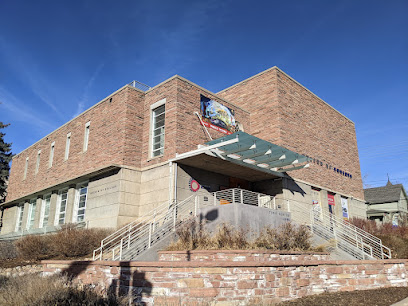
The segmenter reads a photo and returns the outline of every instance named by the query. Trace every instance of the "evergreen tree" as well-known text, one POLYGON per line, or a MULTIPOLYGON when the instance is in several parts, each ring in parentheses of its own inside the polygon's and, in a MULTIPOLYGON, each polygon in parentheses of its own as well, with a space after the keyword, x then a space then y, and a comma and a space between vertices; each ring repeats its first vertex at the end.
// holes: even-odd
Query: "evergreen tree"
POLYGON ((11 143, 5 143, 4 138, 5 134, 1 132, 1 130, 9 125, 10 124, 4 124, 0 120, 0 203, 4 202, 6 194, 7 181, 8 181, 10 167, 9 165, 12 158, 11 147, 11 143))

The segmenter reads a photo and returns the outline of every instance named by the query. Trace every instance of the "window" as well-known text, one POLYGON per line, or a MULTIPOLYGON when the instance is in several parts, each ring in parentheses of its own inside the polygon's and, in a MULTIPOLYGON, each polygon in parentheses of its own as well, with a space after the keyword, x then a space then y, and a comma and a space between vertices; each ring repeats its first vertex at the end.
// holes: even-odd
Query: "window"
POLYGON ((35 216, 36 204, 36 199, 31 199, 29 205, 28 215, 27 222, 27 230, 30 230, 34 225, 35 216))
POLYGON ((17 207, 17 216, 16 227, 15 231, 18 232, 22 230, 23 215, 24 211, 24 204, 21 204, 21 205, 17 207))
POLYGON ((25 164, 24 173, 23 179, 25 180, 27 176, 28 166, 29 159, 27 156, 25 164))
POLYGON ((70 145, 71 133, 68 133, 66 137, 66 141, 65 154, 65 158, 63 159, 67 160, 69 156, 70 145))
POLYGON ((39 169, 40 162, 41 150, 39 150, 37 154, 36 166, 35 170, 35 174, 37 174, 39 169))
POLYGON ((88 147, 89 136, 90 128, 90 122, 88 122, 87 124, 86 122, 84 136, 83 150, 84 152, 87 151, 88 147))
POLYGON ((39 228, 41 228, 47 226, 49 217, 50 206, 51 198, 51 194, 48 194, 44 196, 42 201, 41 214, 39 228))
POLYGON ((87 183, 82 183, 77 185, 76 196, 75 210, 74 211, 73 222, 83 222, 85 218, 85 212, 87 199, 88 183, 86 182, 87 183))
POLYGON ((55 142, 52 142, 50 148, 49 163, 49 168, 51 168, 53 164, 54 152, 55 146, 55 142))
POLYGON ((159 156, 164 154, 164 147, 165 125, 165 99, 164 99, 152 105, 152 113, 151 124, 152 128, 151 133, 151 157, 159 156))
POLYGON ((56 215, 54 224, 57 225, 61 225, 65 223, 66 211, 67 207, 68 193, 68 189, 66 189, 59 191, 59 193, 57 203, 57 207, 55 217, 56 215))

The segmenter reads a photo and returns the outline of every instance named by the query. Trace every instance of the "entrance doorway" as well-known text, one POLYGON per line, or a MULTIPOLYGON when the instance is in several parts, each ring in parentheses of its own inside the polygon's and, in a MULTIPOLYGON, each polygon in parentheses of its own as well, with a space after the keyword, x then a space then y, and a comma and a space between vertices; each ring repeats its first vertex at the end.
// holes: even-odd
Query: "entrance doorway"
POLYGON ((248 190, 250 190, 250 185, 249 181, 242 179, 233 177, 229 177, 229 188, 238 188, 248 190))

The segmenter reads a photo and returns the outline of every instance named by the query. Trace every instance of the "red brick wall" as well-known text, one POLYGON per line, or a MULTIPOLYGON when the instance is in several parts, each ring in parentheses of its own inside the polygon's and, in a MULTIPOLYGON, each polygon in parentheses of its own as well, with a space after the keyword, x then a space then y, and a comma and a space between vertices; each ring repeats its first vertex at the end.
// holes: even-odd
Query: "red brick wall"
MULTIPOLYGON (((289 173, 295 177, 334 190, 362 198, 363 195, 354 124, 277 69, 271 69, 263 73, 216 95, 212 94, 180 77, 176 76, 144 93, 127 86, 112 95, 112 102, 108 99, 98 104, 27 149, 13 159, 7 201, 14 200, 112 164, 140 167, 145 167, 168 161, 179 153, 187 152, 208 141, 207 136, 194 112, 200 112, 200 94, 217 101, 234 110, 236 119, 243 124, 246 132, 304 154, 315 157, 352 174, 353 180, 313 163, 310 169, 289 173), (166 97, 166 111, 165 144, 164 157, 149 158, 150 106, 166 97), (82 153, 85 124, 91 121, 88 151, 82 153), (66 135, 71 131, 71 143, 69 160, 64 161, 66 135), (50 145, 55 140, 55 147, 53 167, 48 169, 50 145), (38 149, 41 150, 41 160, 38 175, 34 173, 38 149), (30 157, 27 178, 23 181, 23 176, 26 157, 30 157)), ((209 129, 213 138, 223 137, 222 133, 209 129)))
POLYGON ((251 112, 251 131, 253 135, 285 147, 296 152, 310 156, 323 162, 323 166, 312 163, 310 168, 287 173, 295 178, 339 192, 362 199, 364 198, 354 123, 349 120, 277 68, 272 68, 252 78, 217 94, 251 112), (351 174, 353 178, 351 179, 326 168, 326 163, 351 174))
POLYGON ((190 261, 166 262, 125 262, 111 261, 83 262, 61 261, 44 261, 44 275, 49 275, 60 272, 68 273, 84 284, 92 284, 101 291, 119 292, 123 295, 129 295, 137 302, 143 302, 149 305, 167 305, 172 304, 228 302, 240 301, 241 303, 254 304, 273 303, 319 293, 328 292, 361 290, 393 286, 408 286, 407 275, 408 260, 339 261, 311 260, 289 260, 264 262, 256 261, 237 262, 233 261, 202 261, 198 262, 190 261))
POLYGON ((126 119, 138 111, 135 107, 141 99, 141 95, 130 87, 124 87, 118 92, 111 96, 112 103, 109 98, 74 119, 25 150, 15 157, 12 162, 8 192, 6 200, 10 201, 79 176, 97 169, 113 164, 121 164, 125 162, 129 165, 137 166, 137 159, 130 158, 137 149, 129 141, 126 145, 125 139, 132 137, 134 142, 140 142, 140 128, 137 123, 133 124, 126 119), (83 153, 83 145, 85 124, 91 120, 88 150, 83 153), (66 135, 71 132, 71 141, 68 160, 64 160, 65 155, 66 135), (53 166, 49 169, 50 144, 55 141, 55 145, 53 166), (35 175, 35 169, 38 150, 41 150, 41 155, 39 171, 35 175), (23 180, 26 157, 29 157, 27 177, 23 180))
MULTIPOLYGON (((143 144, 142 167, 164 162, 176 157, 176 153, 182 153, 197 149, 198 144, 203 144, 209 140, 194 111, 200 113, 200 94, 217 101, 234 110, 236 119, 242 123, 249 129, 249 113, 215 96, 180 77, 175 77, 150 91, 146 95, 144 109, 144 117, 143 134, 144 140, 143 144), (149 140, 150 118, 150 106, 166 97, 165 140, 165 148, 163 157, 149 158, 149 140)), ((207 130, 214 139, 225 136, 223 133, 210 129, 207 130)))
POLYGON ((251 79, 242 82, 237 85, 216 94, 237 105, 250 112, 250 118, 251 134, 255 136, 279 145, 281 142, 281 115, 279 111, 278 104, 277 73, 275 69, 271 69, 251 79))
MULTIPOLYGON (((125 87, 111 97, 113 102, 108 99, 85 112, 24 151, 13 159, 7 201, 11 201, 93 171, 112 164, 124 165, 138 167, 145 167, 165 162, 181 153, 196 149, 198 145, 209 141, 194 111, 200 112, 200 93, 235 110, 236 118, 249 130, 249 114, 241 109, 224 101, 195 85, 181 78, 176 76, 147 92, 143 93, 130 87, 125 87), (166 98, 165 137, 165 145, 164 156, 150 158, 149 146, 151 111, 150 105, 166 98), (91 120, 88 151, 83 153, 83 144, 85 124, 91 120), (71 142, 69 159, 64 161, 66 135, 71 131, 71 142), (52 168, 48 168, 50 145, 55 140, 54 162, 52 168), (38 150, 42 150, 39 174, 34 174, 36 160, 38 150), (23 178, 26 157, 29 157, 29 165, 26 179, 23 178)), ((221 132, 208 129, 213 138, 218 138, 224 136, 221 132)))
POLYGON ((354 123, 346 118, 324 102, 295 82, 282 72, 278 71, 279 105, 282 118, 281 123, 282 130, 281 139, 281 144, 291 150, 316 158, 324 164, 322 166, 312 162, 310 168, 292 172, 290 175, 295 178, 314 183, 364 200, 364 196, 354 123), (352 179, 327 168, 326 164, 352 174, 352 179))

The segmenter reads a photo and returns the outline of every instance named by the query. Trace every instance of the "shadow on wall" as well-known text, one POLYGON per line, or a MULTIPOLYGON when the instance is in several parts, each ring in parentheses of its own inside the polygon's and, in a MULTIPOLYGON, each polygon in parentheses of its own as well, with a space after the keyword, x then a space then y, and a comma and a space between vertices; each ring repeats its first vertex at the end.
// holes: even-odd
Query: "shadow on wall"
POLYGON ((118 264, 120 265, 119 278, 117 279, 113 279, 111 284, 108 290, 108 294, 113 294, 120 297, 129 299, 129 305, 145 305, 150 304, 142 297, 150 296, 154 285, 147 280, 146 281, 145 272, 136 271, 132 271, 129 265, 130 261, 123 261, 118 264))
POLYGON ((70 281, 72 281, 76 279, 80 274, 86 270, 91 263, 91 261, 81 261, 77 262, 73 261, 69 266, 69 267, 61 271, 62 276, 63 275, 66 275, 70 281))
MULTIPOLYGON (((134 271, 133 274, 129 265, 130 261, 119 262, 119 274, 118 278, 112 280, 111 285, 107 289, 107 293, 123 298, 128 299, 130 305, 147 305, 146 297, 151 295, 153 286, 145 277, 145 272, 134 271)), ((79 277, 78 276, 86 270, 92 262, 90 261, 86 262, 83 261, 71 263, 69 267, 60 272, 62 275, 66 275, 71 282, 79 277)))
POLYGON ((296 193, 298 193, 302 195, 303 198, 306 194, 306 192, 293 180, 290 176, 286 175, 287 177, 286 176, 283 180, 283 187, 288 190, 294 195, 296 193))

